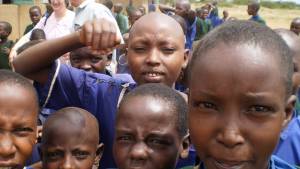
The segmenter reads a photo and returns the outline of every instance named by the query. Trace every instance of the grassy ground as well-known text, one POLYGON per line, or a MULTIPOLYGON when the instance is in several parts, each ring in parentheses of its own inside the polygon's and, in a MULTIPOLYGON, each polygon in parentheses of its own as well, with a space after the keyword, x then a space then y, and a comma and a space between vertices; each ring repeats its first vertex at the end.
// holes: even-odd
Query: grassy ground
MULTIPOLYGON (((292 9, 271 9, 262 7, 260 11, 260 15, 266 20, 267 25, 271 27, 272 28, 289 28, 291 20, 296 17, 300 17, 300 10, 292 9)), ((246 11, 247 10, 247 6, 243 5, 231 5, 229 6, 219 7, 219 15, 222 16, 222 12, 223 10, 227 10, 228 11, 230 16, 235 17, 239 19, 248 19, 249 17, 246 11)), ((193 9, 202 5, 198 4, 195 4, 194 6, 193 4, 193 9)))

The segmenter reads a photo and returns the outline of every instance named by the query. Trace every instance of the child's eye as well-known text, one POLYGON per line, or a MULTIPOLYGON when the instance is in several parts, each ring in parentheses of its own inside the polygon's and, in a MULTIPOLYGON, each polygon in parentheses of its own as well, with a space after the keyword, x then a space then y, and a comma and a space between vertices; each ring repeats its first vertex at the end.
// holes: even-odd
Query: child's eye
POLYGON ((80 59, 78 58, 73 58, 71 59, 73 63, 79 63, 80 61, 80 59))
POLYGON ((138 53, 141 53, 146 51, 146 48, 144 47, 134 47, 134 51, 138 53))
POLYGON ((173 54, 175 51, 175 49, 173 48, 162 48, 163 53, 168 54, 173 54))
POLYGON ((133 139, 132 138, 130 135, 122 135, 124 136, 120 136, 116 139, 119 141, 123 142, 127 142, 133 139))
POLYGON ((195 102, 194 101, 193 106, 196 107, 203 109, 212 109, 217 110, 217 106, 215 104, 208 102, 202 101, 200 102, 195 102))
POLYGON ((26 136, 32 132, 33 132, 33 129, 24 127, 25 128, 18 128, 13 131, 14 133, 20 136, 26 136))
POLYGON ((151 146, 165 146, 169 144, 169 142, 163 139, 157 138, 150 138, 148 139, 147 140, 147 144, 151 146))
POLYGON ((250 113, 256 114, 260 114, 271 113, 275 111, 271 108, 271 107, 259 105, 256 105, 252 106, 249 108, 247 112, 250 113))
POLYGON ((73 153, 73 157, 74 156, 78 159, 82 159, 80 160, 85 159, 89 156, 90 153, 85 151, 78 151, 80 150, 76 151, 73 153))
POLYGON ((92 63, 96 63, 100 61, 101 60, 103 59, 99 57, 94 57, 91 59, 92 63))
POLYGON ((46 157, 48 160, 53 161, 63 157, 64 156, 63 152, 58 151, 54 151, 52 152, 46 152, 46 157))

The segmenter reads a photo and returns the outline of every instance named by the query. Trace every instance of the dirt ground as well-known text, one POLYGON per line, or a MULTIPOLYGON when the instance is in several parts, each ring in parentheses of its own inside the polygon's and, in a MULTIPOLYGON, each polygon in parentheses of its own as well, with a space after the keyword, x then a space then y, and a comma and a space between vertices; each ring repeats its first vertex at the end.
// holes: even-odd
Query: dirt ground
MULTIPOLYGON (((277 9, 261 8, 260 11, 260 15, 265 19, 268 26, 272 28, 289 28, 291 20, 296 17, 300 17, 300 10, 293 10, 281 9, 277 9)), ((247 6, 235 5, 236 6, 228 7, 219 7, 219 16, 222 17, 222 12, 223 10, 227 10, 228 11, 230 16, 235 17, 239 19, 248 19, 249 17, 246 11, 247 10, 247 6)), ((198 6, 200 5, 193 5, 193 9, 198 6)))

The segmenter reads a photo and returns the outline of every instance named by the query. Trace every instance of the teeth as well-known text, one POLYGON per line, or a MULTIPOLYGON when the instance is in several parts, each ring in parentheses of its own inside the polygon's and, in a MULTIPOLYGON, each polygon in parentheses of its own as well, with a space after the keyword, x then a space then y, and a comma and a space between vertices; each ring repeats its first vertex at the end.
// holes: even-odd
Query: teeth
POLYGON ((147 73, 150 77, 154 77, 160 75, 157 73, 147 73))

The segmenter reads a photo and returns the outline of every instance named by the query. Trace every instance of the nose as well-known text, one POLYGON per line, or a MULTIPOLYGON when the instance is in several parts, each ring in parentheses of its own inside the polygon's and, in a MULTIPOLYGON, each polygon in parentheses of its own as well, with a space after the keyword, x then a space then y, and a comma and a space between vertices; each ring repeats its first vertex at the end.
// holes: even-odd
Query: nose
POLYGON ((85 62, 84 61, 80 67, 80 69, 82 69, 86 71, 90 71, 92 68, 90 63, 86 61, 85 62))
POLYGON ((149 54, 146 59, 146 63, 149 65, 154 66, 156 66, 160 64, 160 56, 161 58, 159 50, 155 49, 153 49, 149 54))
POLYGON ((140 143, 136 143, 132 148, 130 152, 130 156, 132 160, 139 161, 143 161, 147 159, 147 145, 144 144, 146 143, 141 142, 140 143))
POLYGON ((1 134, 0 139, 0 158, 12 158, 14 155, 16 151, 16 148, 14 144, 13 139, 11 135, 6 133, 7 134, 1 134))
POLYGON ((74 169, 73 163, 72 156, 71 154, 66 154, 64 158, 63 164, 62 164, 60 168, 63 169, 74 169))
POLYGON ((217 136, 217 141, 225 147, 231 149, 241 145, 245 142, 245 140, 241 132, 241 131, 240 127, 238 123, 235 119, 228 117, 229 118, 225 118, 221 119, 223 120, 222 124, 223 124, 217 136))

